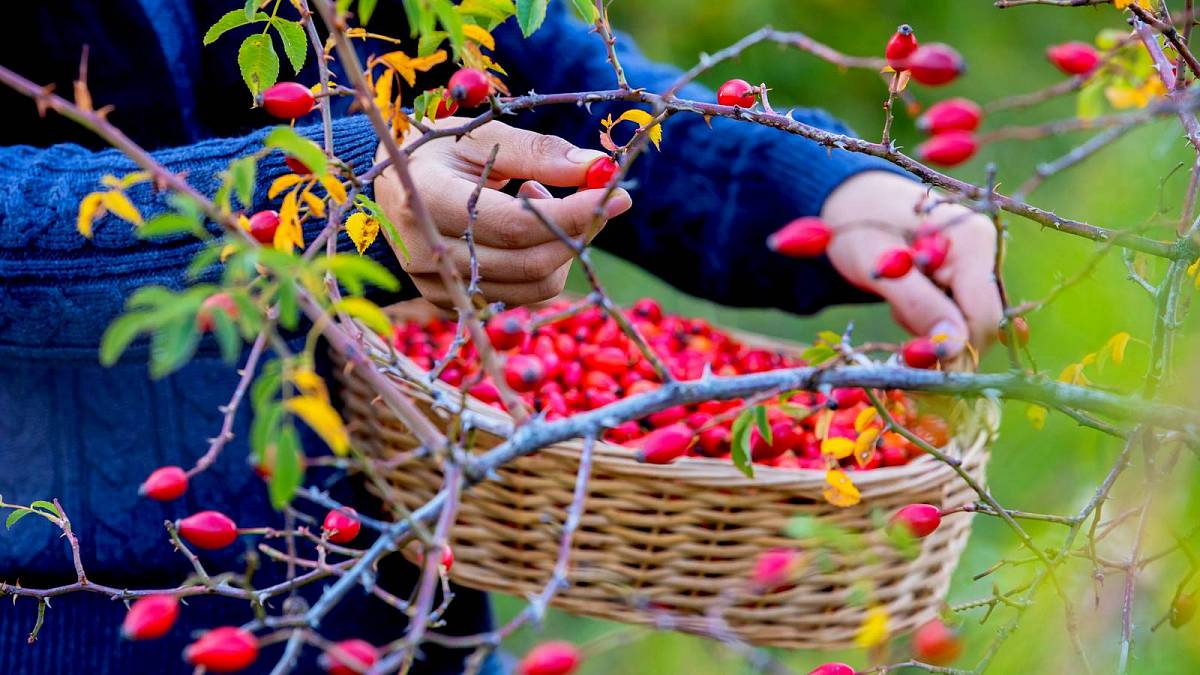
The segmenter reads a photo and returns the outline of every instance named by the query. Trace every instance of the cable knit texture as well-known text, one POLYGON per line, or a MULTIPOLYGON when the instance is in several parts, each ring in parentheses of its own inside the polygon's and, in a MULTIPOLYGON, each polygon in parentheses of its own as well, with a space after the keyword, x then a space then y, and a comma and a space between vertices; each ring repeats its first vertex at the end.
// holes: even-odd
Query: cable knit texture
MULTIPOLYGON (((209 507, 227 512, 246 525, 279 524, 260 484, 246 468, 248 413, 239 414, 233 440, 213 467, 194 479, 185 498, 165 505, 136 497, 136 485, 158 465, 192 465, 221 424, 220 412, 238 377, 205 346, 193 362, 163 381, 148 379, 144 348, 134 348, 112 369, 97 365, 98 338, 133 290, 152 283, 180 289, 186 282, 184 269, 201 244, 190 238, 142 242, 127 224, 109 216, 99 220, 90 242, 74 230, 78 203, 105 174, 123 175, 136 167, 83 131, 57 118, 38 119, 29 101, 0 91, 0 109, 13 112, 3 129, 0 153, 0 463, 0 492, 9 503, 59 498, 72 519, 90 578, 126 587, 174 586, 187 577, 189 566, 168 544, 161 523, 209 507)), ((745 124, 679 115, 666 124, 664 149, 643 154, 634 170, 633 211, 610 225, 598 242, 688 292, 733 305, 770 305, 805 313, 831 303, 866 299, 839 280, 827 261, 797 261, 767 254, 766 234, 793 217, 817 213, 827 195, 847 177, 863 170, 894 170, 887 164, 745 124)), ((236 48, 244 28, 204 49, 200 36, 220 15, 244 3, 159 0, 61 0, 51 3, 16 3, 13 20, 30 39, 0 43, 0 62, 20 65, 24 75, 69 92, 82 44, 90 45, 91 85, 98 102, 116 105, 112 119, 168 167, 211 196, 230 160, 259 150, 269 119, 251 108, 236 69, 236 48)), ((188 673, 178 654, 194 629, 248 619, 246 604, 222 599, 191 599, 171 636, 147 645, 117 641, 123 604, 85 593, 54 599, 37 643, 26 645, 37 604, 23 599, 0 610, 0 673, 188 673)), ((531 40, 522 40, 512 22, 496 32, 512 90, 565 91, 610 88, 615 84, 600 42, 554 2, 544 27, 531 40)), ((31 517, 0 536, 0 581, 44 585, 74 581, 68 547, 50 523, 31 517)), ((398 635, 400 617, 359 591, 320 627, 331 637, 357 636, 381 643, 398 635)), ((628 105, 547 108, 513 118, 511 122, 594 147, 599 117, 628 105)), ((339 99, 334 132, 338 156, 360 170, 369 166, 377 143, 364 117, 345 115, 349 100, 339 99)), ((632 84, 662 91, 680 71, 648 62, 622 34, 619 54, 632 84)), ((491 625, 485 595, 460 588, 444 630, 470 634, 491 625)), ((201 554, 210 569, 241 569, 252 539, 245 538, 228 551, 201 554)), ((267 208, 266 184, 286 170, 278 152, 260 161, 254 208, 267 208)), ((380 581, 403 595, 412 584, 412 567, 395 559, 381 567, 380 581)), ((415 672, 456 672, 462 655, 429 648, 415 672)), ((384 0, 372 24, 391 34, 405 34, 400 1, 384 0)), ((141 185, 129 194, 148 218, 166 209, 164 197, 141 185)), ((797 119, 838 132, 846 129, 820 111, 803 111, 797 119)), ((314 114, 298 128, 310 138, 321 138, 314 114)), ((366 513, 376 509, 360 492, 345 497, 366 513)), ((682 95, 712 101, 712 93, 694 85, 682 95)), ((444 81, 448 68, 430 74, 430 87, 444 81)), ((317 81, 312 62, 296 79, 317 81)), ((263 571, 255 583, 270 583, 272 571, 263 571)))

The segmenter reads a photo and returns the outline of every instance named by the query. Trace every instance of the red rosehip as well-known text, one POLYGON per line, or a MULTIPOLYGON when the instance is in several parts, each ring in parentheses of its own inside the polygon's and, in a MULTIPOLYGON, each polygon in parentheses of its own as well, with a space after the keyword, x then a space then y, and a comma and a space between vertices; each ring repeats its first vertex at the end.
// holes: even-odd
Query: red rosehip
POLYGON ((694 433, 686 424, 676 423, 656 429, 643 437, 640 448, 635 451, 635 457, 639 463, 667 464, 684 455, 693 441, 694 433))
POLYGON ((753 107, 757 98, 757 93, 755 87, 746 81, 739 79, 732 79, 722 84, 717 91, 717 100, 720 105, 747 108, 753 107))
POLYGON ((980 106, 971 100, 964 98, 952 98, 936 103, 929 108, 918 119, 916 123, 917 128, 927 133, 938 134, 950 131, 973 131, 978 128, 982 120, 983 112, 980 106))
POLYGON ((651 298, 642 298, 633 304, 632 309, 633 314, 653 323, 657 323, 663 319, 663 313, 661 305, 655 300, 651 298))
POLYGON ((239 627, 225 626, 212 629, 184 649, 184 656, 187 662, 195 666, 201 666, 212 672, 235 672, 246 668, 255 662, 258 654, 258 642, 253 634, 239 627))
POLYGON ((895 248, 884 252, 878 259, 872 276, 877 279, 882 278, 895 279, 903 277, 911 271, 914 261, 912 251, 907 248, 895 248))
POLYGON ((915 263, 925 275, 931 275, 939 269, 947 259, 951 243, 949 238, 940 232, 936 232, 931 234, 918 237, 913 243, 912 250, 915 263))
POLYGON ((349 639, 335 643, 323 652, 318 661, 321 668, 330 675, 355 675, 366 672, 369 668, 375 664, 379 657, 378 649, 363 639, 349 639))
POLYGON ((285 165, 294 173, 298 175, 306 175, 311 174, 311 169, 306 165, 294 157, 286 156, 285 159, 285 165))
POLYGON ((729 429, 723 426, 713 426, 700 432, 697 447, 698 453, 708 457, 721 457, 730 451, 731 433, 729 429))
POLYGON ((236 319, 238 315, 238 308, 231 296, 223 291, 208 297, 203 301, 196 317, 197 328, 202 332, 209 332, 215 327, 214 311, 222 311, 231 319, 236 319))
POLYGON ((361 529, 361 521, 355 517, 357 512, 352 507, 344 507, 340 509, 330 510, 326 515, 323 522, 323 530, 328 533, 328 539, 337 544, 348 544, 357 537, 361 529))
POLYGON ((785 548, 776 548, 765 552, 759 555, 754 564, 751 574, 751 580, 754 588, 760 592, 770 591, 788 583, 799 569, 802 561, 802 556, 797 550, 785 548))
POLYGON ((824 254, 832 236, 832 230, 822 219, 815 217, 802 217, 792 221, 768 237, 767 245, 770 250, 787 256, 801 258, 818 256, 824 254))
POLYGON ((833 662, 824 664, 810 671, 808 675, 855 675, 855 670, 850 666, 843 663, 833 662))
POLYGON ((915 538, 924 538, 937 529, 941 521, 941 515, 938 507, 928 504, 910 504, 898 510, 889 521, 892 526, 902 526, 915 538))
POLYGON ((517 354, 508 357, 505 361, 504 370, 505 381, 512 389, 518 392, 529 392, 537 388, 545 379, 546 372, 542 361, 536 356, 517 354))
POLYGON ((188 478, 186 472, 179 466, 166 466, 153 471, 139 487, 139 494, 158 501, 167 501, 176 499, 185 494, 188 487, 188 478))
POLYGON ((309 88, 296 82, 283 82, 271 86, 262 93, 261 104, 268 113, 275 117, 282 119, 294 119, 305 115, 312 111, 315 105, 315 98, 309 88))
POLYGON ((485 328, 490 341, 495 349, 506 350, 519 346, 524 340, 526 334, 524 314, 514 310, 510 310, 497 315, 488 321, 485 328))
POLYGON ((907 60, 919 46, 913 30, 908 24, 901 24, 888 41, 885 50, 885 56, 890 67, 897 71, 904 71, 907 67, 907 60))
POLYGON ((569 675, 577 669, 582 660, 582 653, 575 645, 562 641, 552 641, 537 645, 527 653, 518 666, 518 675, 569 675))
MULTIPOLYGON (((1023 348, 1029 343, 1030 335, 1030 328, 1028 322, 1022 317, 1019 316, 1012 319, 1012 327, 1017 339, 1017 345, 1023 348)), ((1009 345, 1008 334, 1008 330, 1002 327, 998 331, 997 338, 1005 346, 1009 345)))
POLYGON ((122 624, 121 633, 123 637, 132 640, 142 640, 155 639, 163 636, 172 628, 177 619, 179 611, 179 601, 174 595, 150 595, 135 601, 130 607, 122 624))
POLYGON ((456 102, 468 108, 477 107, 485 101, 491 92, 491 85, 487 77, 482 71, 470 68, 462 68, 452 75, 447 85, 447 90, 451 98, 456 102))
POLYGON ((961 56, 957 51, 947 45, 936 43, 918 47, 907 60, 906 64, 914 81, 930 86, 938 86, 951 82, 964 72, 965 65, 961 56))
POLYGON ((1047 48, 1046 53, 1049 60, 1061 71, 1070 75, 1083 75, 1089 73, 1096 68, 1100 61, 1100 54, 1091 46, 1082 42, 1068 42, 1047 48))
POLYGON ((944 350, 938 342, 926 337, 917 337, 911 339, 902 346, 902 357, 906 365, 912 368, 926 369, 933 368, 944 354, 944 350))
POLYGON ((447 92, 438 103, 434 116, 435 119, 442 119, 453 115, 458 109, 458 102, 452 99, 447 92))
POLYGON ((923 625, 915 631, 912 640, 912 653, 919 661, 937 666, 946 666, 956 661, 964 649, 960 638, 940 620, 935 618, 923 625))
POLYGON ((250 233, 253 238, 260 243, 267 245, 272 245, 276 232, 280 223, 279 213, 274 210, 263 210, 252 215, 249 219, 250 233))
POLYGON ((921 161, 949 167, 958 165, 970 159, 978 149, 978 142, 972 133, 964 131, 949 131, 934 136, 918 146, 915 152, 921 161))
POLYGON ((607 187, 620 168, 615 160, 609 157, 601 157, 593 162, 587 169, 585 177, 585 187, 588 189, 598 189, 607 187))
POLYGON ((236 523, 223 513, 212 510, 199 512, 178 521, 177 528, 181 537, 198 548, 212 550, 223 548, 233 543, 238 536, 236 523))

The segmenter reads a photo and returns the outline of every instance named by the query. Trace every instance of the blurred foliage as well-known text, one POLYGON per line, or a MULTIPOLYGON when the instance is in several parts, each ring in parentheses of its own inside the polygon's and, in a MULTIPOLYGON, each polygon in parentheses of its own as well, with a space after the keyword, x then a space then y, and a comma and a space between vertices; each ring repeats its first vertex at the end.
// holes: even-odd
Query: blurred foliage
MULTIPOLYGON (((911 23, 922 41, 945 41, 960 49, 970 65, 967 77, 945 89, 912 88, 922 105, 959 94, 982 102, 1051 85, 1063 77, 1044 60, 1045 46, 1069 40, 1092 41, 1103 28, 1125 28, 1123 15, 1108 5, 1088 8, 1023 7, 1001 11, 982 0, 739 0, 735 2, 614 0, 611 19, 655 59, 684 67, 762 26, 802 31, 848 54, 878 54, 898 23, 911 23)), ((1030 201, 1066 216, 1117 229, 1157 222, 1163 234, 1175 223, 1186 184, 1188 152, 1176 122, 1167 120, 1132 133, 1071 172, 1050 178, 1030 201)), ((1041 432, 1029 426, 1023 404, 1009 404, 990 470, 990 484, 1002 505, 1034 511, 1072 514, 1086 502, 1118 453, 1118 443, 1052 413, 1041 432)), ((1095 382, 1132 392, 1143 379, 1153 308, 1146 293, 1128 280, 1119 253, 1109 253, 1087 280, 1029 317, 1037 365, 1053 377, 1122 330, 1135 336, 1126 361, 1091 373, 1095 382)), ((731 76, 769 84, 773 106, 821 106, 846 120, 868 138, 877 138, 882 125, 883 83, 870 71, 843 72, 805 53, 763 45, 709 73, 702 81, 714 87, 731 76)), ((671 310, 704 317, 721 324, 807 342, 820 329, 840 330, 852 319, 859 339, 897 339, 901 335, 882 306, 830 308, 816 317, 799 318, 771 310, 734 310, 685 296, 626 263, 605 256, 601 277, 619 302, 652 294, 671 310)), ((749 666, 716 644, 684 635, 649 632, 552 612, 543 635, 583 643, 604 636, 620 645, 592 656, 581 673, 688 673, 698 675, 750 672, 749 666)), ((1150 627, 1164 614, 1184 568, 1179 555, 1139 576, 1132 673, 1200 673, 1200 620, 1177 631, 1166 626, 1151 634, 1150 627)), ((1008 216, 1011 234, 1005 274, 1013 302, 1043 298, 1060 280, 1082 269, 1099 248, 1093 244, 1008 216)), ((1051 591, 1044 593, 994 663, 991 673, 1084 673, 1068 646, 1061 603, 1051 591)), ((1064 575, 1080 616, 1080 632, 1097 672, 1113 672, 1118 652, 1122 577, 1112 572, 1102 580, 1098 607, 1086 563, 1072 563, 1064 575)), ((975 582, 970 578, 1002 558, 1025 558, 1008 529, 994 519, 980 517, 951 589, 951 603, 987 596, 994 581, 1008 589, 1025 578, 1025 570, 1002 571, 975 582)), ((997 162, 1002 189, 1023 183, 1038 162, 1056 158, 1087 138, 1078 132, 1034 142, 1013 141, 986 147, 973 162, 951 173, 981 183, 987 162, 997 162)), ((1194 457, 1185 457, 1167 489, 1155 501, 1145 549, 1156 550, 1171 542, 1171 532, 1189 532, 1200 513, 1200 503, 1187 487, 1197 483, 1194 457)), ((984 130, 1073 116, 1076 102, 1072 96, 1028 110, 995 115, 985 121, 984 130)), ((982 627, 978 610, 963 615, 969 650, 958 666, 971 666, 1012 611, 1002 608, 982 627)), ((1186 390, 1196 369, 1194 316, 1179 347, 1175 395, 1194 407, 1197 398, 1186 390)), ((859 651, 840 654, 798 653, 784 657, 800 673, 835 656, 861 669, 869 665, 865 653, 859 651)), ((1142 494, 1141 475, 1131 471, 1104 512, 1117 515, 1142 494)), ((923 139, 903 112, 892 131, 900 145, 911 148, 923 139)), ((1119 560, 1128 556, 1130 534, 1116 534, 1100 547, 1105 556, 1119 560)), ((1063 527, 1033 523, 1029 528, 1045 546, 1061 546, 1063 527)), ((509 645, 517 654, 542 637, 524 630, 509 645)), ((981 367, 995 371, 1007 367, 1002 354, 994 350, 981 367)), ((497 598, 501 619, 516 611, 517 600, 497 598)), ((907 658, 905 642, 898 640, 892 660, 907 658)), ((574 277, 574 290, 587 288, 574 277)))

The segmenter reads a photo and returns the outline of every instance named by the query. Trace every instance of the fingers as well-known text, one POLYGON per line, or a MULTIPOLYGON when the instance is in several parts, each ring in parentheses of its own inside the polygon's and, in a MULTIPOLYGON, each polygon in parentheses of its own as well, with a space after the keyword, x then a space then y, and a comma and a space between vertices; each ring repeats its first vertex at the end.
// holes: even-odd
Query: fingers
POLYGON ((601 151, 577 147, 562 138, 520 129, 498 122, 489 122, 463 138, 456 146, 457 151, 465 157, 482 165, 498 143, 500 147, 493 169, 500 176, 506 178, 531 179, 550 185, 563 187, 583 185, 587 168, 596 160, 607 155, 601 151))
POLYGON ((994 277, 995 231, 990 222, 982 219, 950 228, 946 231, 952 240, 952 258, 949 262, 950 277, 944 282, 952 291, 956 302, 965 316, 972 345, 981 351, 986 350, 996 338, 1003 311, 999 290, 994 277))
MULTIPOLYGON (((533 304, 552 299, 562 293, 571 266, 568 262, 545 277, 531 282, 515 283, 482 281, 479 287, 489 302, 503 302, 507 306, 517 306, 533 304)), ((436 305, 443 307, 451 307, 453 302, 437 274, 419 274, 411 276, 422 296, 436 305)))

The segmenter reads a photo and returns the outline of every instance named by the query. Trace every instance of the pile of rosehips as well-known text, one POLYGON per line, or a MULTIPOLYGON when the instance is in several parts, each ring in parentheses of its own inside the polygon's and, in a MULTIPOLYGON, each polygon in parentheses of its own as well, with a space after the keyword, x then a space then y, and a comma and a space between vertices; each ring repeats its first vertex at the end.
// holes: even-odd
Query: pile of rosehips
MULTIPOLYGON (((504 360, 505 382, 534 410, 553 420, 594 409, 661 386, 655 368, 613 318, 595 306, 570 313, 571 304, 562 300, 537 310, 515 308, 492 317, 486 324, 487 335, 504 360), (564 312, 570 316, 550 321, 564 312)), ((769 440, 754 427, 748 442, 753 462, 776 467, 825 470, 834 462, 859 470, 904 464, 922 452, 896 433, 884 432, 863 390, 851 388, 821 393, 800 392, 766 402, 769 440), (868 427, 878 439, 868 460, 861 462, 849 450, 868 427)), ((638 301, 624 313, 676 379, 697 380, 708 370, 719 376, 745 374, 805 365, 799 358, 786 353, 745 344, 700 319, 665 314, 657 302, 647 298, 638 301)), ((639 461, 664 464, 684 455, 730 459, 733 422, 746 405, 740 399, 674 406, 637 421, 627 421, 605 431, 606 440, 634 448, 639 461)), ((454 343, 455 321, 435 318, 427 323, 411 321, 396 327, 393 345, 423 369, 431 369, 454 343)), ((493 406, 501 407, 499 391, 482 371, 473 345, 469 344, 439 372, 440 379, 493 406)), ((901 392, 888 392, 885 397, 896 419, 939 447, 948 441, 947 425, 939 416, 918 414, 915 403, 901 392)))

